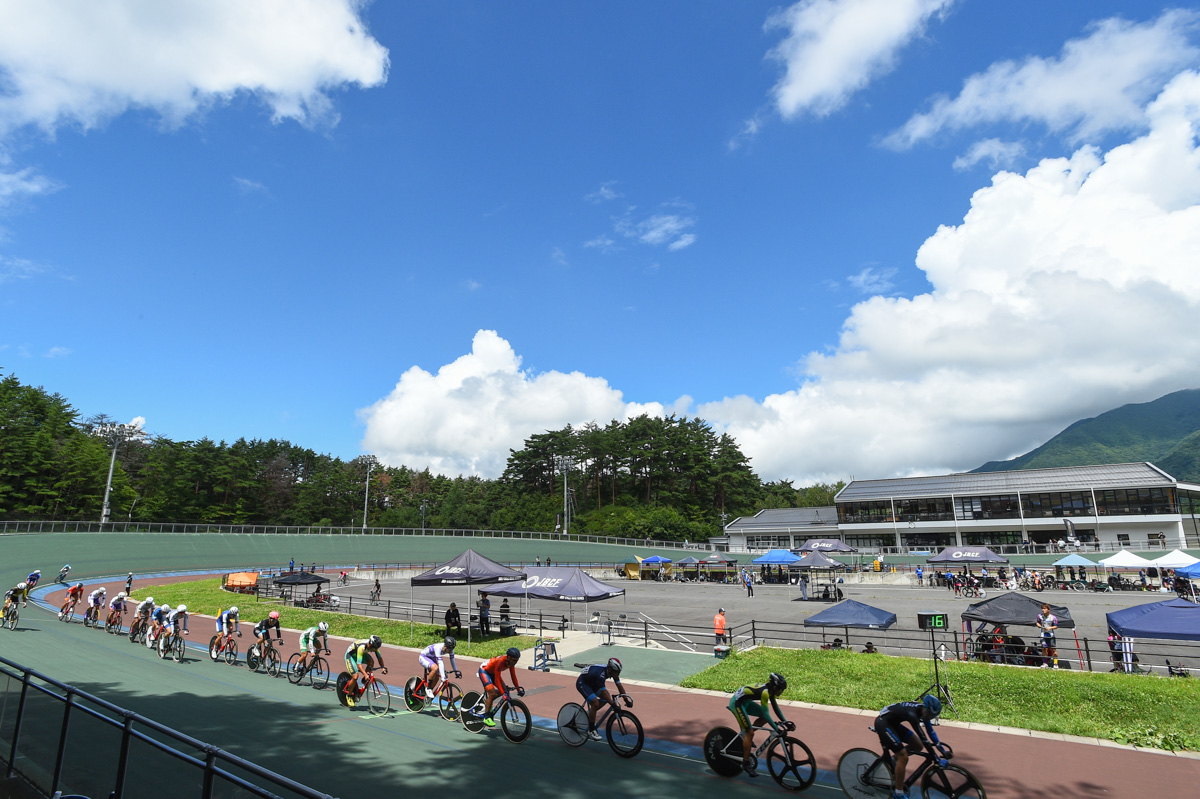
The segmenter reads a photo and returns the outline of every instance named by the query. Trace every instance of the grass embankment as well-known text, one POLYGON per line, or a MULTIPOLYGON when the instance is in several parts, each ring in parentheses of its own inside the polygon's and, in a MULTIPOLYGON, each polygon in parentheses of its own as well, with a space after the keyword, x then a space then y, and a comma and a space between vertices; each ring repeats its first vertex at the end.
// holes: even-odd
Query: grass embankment
MULTIPOLYGON (((279 611, 281 625, 286 628, 303 630, 322 621, 328 622, 332 636, 361 639, 377 633, 387 645, 422 648, 443 638, 443 628, 419 623, 412 625, 412 633, 408 621, 390 620, 294 607, 270 601, 259 601, 252 595, 236 594, 222 590, 219 577, 201 580, 138 588, 134 595, 139 599, 152 595, 157 603, 185 604, 190 613, 215 616, 218 612, 238 604, 244 633, 273 610, 279 611)), ((458 655, 482 658, 494 657, 513 646, 523 650, 531 648, 537 639, 529 636, 490 637, 481 642, 476 638, 469 645, 465 637, 459 641, 455 651, 458 655)), ((192 629, 210 635, 214 628, 192 624, 192 629)), ((531 652, 522 657, 532 659, 531 652)))
MULTIPOLYGON (((950 662, 942 671, 942 679, 952 692, 957 715, 947 707, 943 715, 948 719, 1099 738, 1145 747, 1200 750, 1200 680, 1103 673, 1083 673, 1020 668, 977 663, 950 662)), ((914 698, 931 683, 930 662, 912 658, 862 655, 846 651, 795 650, 760 648, 737 654, 683 681, 683 686, 731 692, 742 685, 763 683, 767 674, 777 670, 789 679, 784 699, 864 709, 879 709, 891 703, 914 698)))

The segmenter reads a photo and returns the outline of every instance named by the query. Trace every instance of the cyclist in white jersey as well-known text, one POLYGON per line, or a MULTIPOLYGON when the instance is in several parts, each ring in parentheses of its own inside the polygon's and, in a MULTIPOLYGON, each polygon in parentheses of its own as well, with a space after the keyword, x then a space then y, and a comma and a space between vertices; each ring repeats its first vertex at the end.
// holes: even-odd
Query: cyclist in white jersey
POLYGON ((453 637, 447 636, 442 641, 432 644, 420 653, 419 661, 424 669, 424 673, 426 684, 426 698, 432 699, 446 676, 444 661, 445 655, 449 655, 451 668, 457 678, 461 679, 461 673, 457 668, 454 653, 456 641, 453 637), (436 669, 436 676, 431 683, 430 678, 436 669))
POLYGON ((299 641, 300 658, 297 664, 298 670, 302 673, 307 666, 309 654, 316 655, 322 648, 328 655, 328 623, 323 621, 317 625, 308 628, 302 632, 299 641))

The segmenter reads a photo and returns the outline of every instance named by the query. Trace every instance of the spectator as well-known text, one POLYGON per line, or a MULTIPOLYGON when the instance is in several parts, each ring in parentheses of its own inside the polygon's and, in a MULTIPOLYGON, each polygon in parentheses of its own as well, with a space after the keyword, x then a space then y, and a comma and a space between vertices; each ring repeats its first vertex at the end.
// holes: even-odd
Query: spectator
POLYGON ((510 622, 509 612, 510 614, 510 606, 507 598, 504 598, 500 607, 500 622, 510 622))
POLYGON ((1145 569, 1140 569, 1138 574, 1138 578, 1140 583, 1143 590, 1147 587, 1147 574, 1145 569))
POLYGON ((479 613, 479 620, 481 633, 486 636, 490 631, 490 611, 491 603, 486 593, 481 591, 480 598, 477 602, 479 613))
POLYGON ((294 573, 295 569, 295 563, 294 558, 291 558, 289 562, 289 573, 294 573))
POLYGON ((872 641, 867 641, 865 647, 862 651, 863 654, 877 654, 878 652, 874 645, 872 641))
POLYGON ((753 575, 747 570, 743 568, 742 574, 746 590, 747 590, 747 597, 749 598, 754 596, 753 587, 753 575))
POLYGON ((535 559, 535 566, 540 567, 541 565, 541 560, 540 556, 536 556, 535 559))
POLYGON ((1058 619, 1051 611, 1048 604, 1042 603, 1041 612, 1037 617, 1035 626, 1041 631, 1041 642, 1044 658, 1041 667, 1046 668, 1058 668, 1056 644, 1056 631, 1058 627, 1058 619))
POLYGON ((463 632, 461 626, 460 612, 452 601, 445 615, 446 633, 449 637, 452 633, 452 628, 454 637, 462 637, 463 632))
POLYGON ((918 580, 918 585, 923 587, 923 571, 922 566, 918 565, 915 570, 916 576, 918 580))
POLYGON ((714 627, 715 645, 727 644, 728 638, 726 631, 726 620, 724 607, 721 607, 713 619, 714 627))
POLYGON ((547 567, 551 567, 552 565, 550 556, 547 556, 547 557, 545 562, 547 567))
POLYGON ((806 601, 808 600, 808 591, 809 583, 807 575, 808 574, 802 573, 799 579, 799 583, 802 594, 802 599, 806 601))

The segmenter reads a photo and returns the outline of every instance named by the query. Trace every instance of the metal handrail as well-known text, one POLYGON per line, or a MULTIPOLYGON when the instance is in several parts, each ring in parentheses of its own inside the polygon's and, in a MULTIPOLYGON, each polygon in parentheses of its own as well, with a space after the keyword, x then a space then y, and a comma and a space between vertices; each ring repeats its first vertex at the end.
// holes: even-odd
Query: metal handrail
MULTIPOLYGON (((200 799, 211 799, 217 779, 236 786, 253 796, 265 799, 278 799, 278 795, 267 788, 232 773, 221 766, 233 767, 304 799, 334 799, 328 794, 318 791, 228 752, 7 659, 0 656, 0 674, 19 681, 21 688, 7 761, 6 777, 19 775, 34 785, 38 777, 21 771, 16 765, 27 698, 30 690, 63 703, 64 711, 58 747, 47 792, 49 796, 60 790, 65 757, 65 746, 73 712, 79 712, 104 724, 121 730, 122 739, 115 780, 110 792, 106 787, 104 794, 114 799, 123 799, 129 766, 130 741, 142 742, 186 764, 203 771, 203 788, 200 799), (197 754, 181 751, 135 728, 136 724, 194 750, 197 754)), ((30 759, 30 753, 24 753, 25 759, 30 759)), ((44 719, 44 709, 38 716, 44 719)))

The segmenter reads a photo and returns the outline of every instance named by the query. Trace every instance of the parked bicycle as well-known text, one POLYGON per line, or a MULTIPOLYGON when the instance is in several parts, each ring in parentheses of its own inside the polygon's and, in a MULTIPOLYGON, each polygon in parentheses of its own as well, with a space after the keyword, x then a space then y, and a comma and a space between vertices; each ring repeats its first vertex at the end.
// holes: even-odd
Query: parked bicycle
MULTIPOLYGON (((769 773, 776 782, 785 789, 797 792, 806 790, 815 780, 817 769, 813 753, 803 741, 785 734, 793 725, 789 724, 771 732, 750 756, 749 763, 756 768, 759 759, 765 755, 769 773)), ((727 727, 716 727, 709 731, 705 738, 703 748, 705 759, 714 772, 721 776, 731 778, 741 773, 743 769, 743 735, 727 727)))
POLYGON ((218 633, 212 637, 209 643, 208 650, 210 658, 214 663, 223 659, 227 664, 232 665, 236 663, 238 654, 238 645, 232 634, 224 634, 218 633))
MULTIPOLYGON (((446 721, 458 721, 463 693, 457 684, 444 679, 431 701, 426 695, 427 683, 425 678, 418 676, 409 677, 404 687, 404 701, 408 710, 415 713, 423 711, 429 703, 435 704, 439 714, 446 721)), ((461 678, 461 672, 455 672, 456 676, 461 678)))
MULTIPOLYGON (((246 661, 248 668, 252 671, 257 671, 262 667, 269 676, 275 677, 279 676, 281 668, 281 656, 268 637, 264 637, 263 642, 257 642, 249 647, 246 654, 246 661), (261 648, 265 645, 265 651, 261 648)), ((283 640, 278 640, 281 645, 283 640)))
MULTIPOLYGON (((905 793, 920 780, 923 799, 986 799, 986 794, 979 780, 964 768, 955 765, 939 766, 939 758, 951 759, 954 755, 951 747, 943 742, 940 753, 933 751, 929 743, 925 742, 924 749, 911 755, 922 759, 921 763, 910 772, 904 783, 905 793)), ((888 799, 893 795, 894 758, 890 752, 879 754, 867 748, 855 748, 844 753, 838 763, 837 772, 840 785, 848 797, 876 797, 888 799)))
POLYGON ((1174 665, 1167 658, 1166 663, 1168 671, 1168 676, 1173 677, 1178 677, 1187 678, 1191 676, 1188 670, 1181 661, 1174 665))
POLYGON ((965 598, 986 598, 986 591, 981 585, 975 584, 970 584, 962 586, 961 595, 965 598))
MULTIPOLYGON (((604 729, 611 749, 622 758, 632 758, 640 752, 644 743, 643 727, 638 719, 631 711, 615 707, 615 699, 625 699, 628 706, 632 706, 633 699, 624 693, 614 697, 614 703, 608 704, 596 720, 596 729, 604 729)), ((564 743, 572 747, 579 747, 588 741, 589 720, 587 708, 577 703, 570 702, 563 705, 557 716, 558 732, 564 743)))
MULTIPOLYGON (((500 730, 508 740, 514 743, 522 743, 529 737, 532 728, 530 712, 525 704, 511 696, 513 688, 507 687, 503 695, 496 702, 493 709, 494 717, 498 717, 500 730)), ((467 730, 473 733, 480 733, 486 726, 484 720, 486 705, 486 698, 481 692, 471 691, 464 694, 461 701, 460 719, 467 730)))
MULTIPOLYGON (((318 689, 324 689, 329 682, 330 672, 327 659, 316 653, 311 654, 302 667, 300 663, 301 652, 296 652, 290 656, 287 666, 287 678, 293 684, 300 684, 306 680, 311 687, 318 689)), ((330 654, 329 650, 325 649, 325 654, 330 654)))
POLYGON ((343 706, 351 707, 365 701, 371 714, 377 716, 386 715, 391 709, 391 694, 387 685, 372 671, 368 673, 366 685, 359 691, 356 677, 348 672, 342 672, 339 676, 336 684, 339 701, 343 706))

